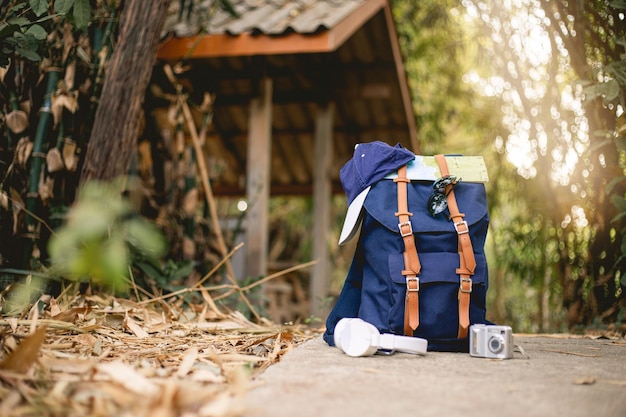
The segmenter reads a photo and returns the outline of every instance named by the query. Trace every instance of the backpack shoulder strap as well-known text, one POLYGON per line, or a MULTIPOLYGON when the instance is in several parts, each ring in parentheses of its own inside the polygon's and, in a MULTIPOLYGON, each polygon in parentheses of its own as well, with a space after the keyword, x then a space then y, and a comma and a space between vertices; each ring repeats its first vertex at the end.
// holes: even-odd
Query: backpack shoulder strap
MULTIPOLYGON (((470 323, 469 314, 470 296, 472 289, 472 281, 471 276, 475 273, 476 264, 474 253, 470 237, 468 224, 464 219, 465 214, 460 213, 454 193, 453 189, 454 185, 450 184, 446 188, 447 201, 451 219, 453 223, 458 236, 458 243, 460 262, 460 266, 456 271, 460 278, 460 283, 458 295, 459 305, 459 323, 458 338, 466 338, 468 335, 468 330, 470 323)), ((435 156, 437 162, 442 176, 449 176, 449 170, 444 155, 440 154, 435 156)))
POLYGON ((395 214, 398 219, 398 225, 401 236, 404 242, 405 250, 403 254, 405 267, 401 274, 405 275, 407 287, 405 301, 404 330, 405 335, 412 336, 415 330, 419 325, 419 302, 418 298, 419 286, 419 275, 421 270, 421 266, 416 247, 410 219, 413 214, 408 211, 407 188, 407 183, 411 181, 406 177, 406 165, 398 169, 398 176, 393 181, 397 183, 398 205, 398 210, 395 214))

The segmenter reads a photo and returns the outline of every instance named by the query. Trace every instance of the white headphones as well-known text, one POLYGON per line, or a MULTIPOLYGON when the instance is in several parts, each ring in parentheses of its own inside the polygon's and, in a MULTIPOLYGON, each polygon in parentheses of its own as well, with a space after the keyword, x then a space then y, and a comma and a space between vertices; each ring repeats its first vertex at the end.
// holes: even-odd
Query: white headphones
POLYGON ((393 352, 396 351, 415 354, 425 354, 427 350, 427 340, 415 337, 401 336, 385 333, 381 335, 375 326, 359 318, 343 318, 336 325, 334 331, 334 338, 335 346, 348 355, 354 357, 374 355, 379 349, 393 352))

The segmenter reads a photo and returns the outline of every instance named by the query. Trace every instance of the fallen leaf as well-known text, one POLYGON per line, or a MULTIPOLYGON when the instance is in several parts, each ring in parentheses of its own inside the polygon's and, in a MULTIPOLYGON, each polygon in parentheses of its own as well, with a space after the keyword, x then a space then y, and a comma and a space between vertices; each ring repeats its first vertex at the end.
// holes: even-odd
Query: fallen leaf
POLYGON ((8 319, 6 320, 14 333, 17 329, 18 323, 18 319, 13 317, 7 318, 8 319))
POLYGON ((57 301, 55 298, 51 298, 50 302, 49 307, 50 316, 53 317, 53 318, 61 313, 61 311, 57 301))
POLYGON ((582 377, 574 381, 574 384, 579 385, 591 385, 595 384, 596 380, 596 378, 591 376, 584 376, 586 377, 582 377))
POLYGON ((139 338, 145 338, 149 336, 149 334, 140 326, 129 316, 125 314, 124 321, 124 327, 129 330, 136 336, 139 338))
POLYGON ((10 391, 2 401, 0 404, 0 415, 10 415, 11 411, 15 409, 16 406, 18 406, 22 398, 22 397, 18 391, 10 391))
POLYGON ((78 359, 44 358, 41 363, 52 371, 61 372, 72 374, 85 374, 91 370, 96 364, 96 361, 85 359, 78 359))
POLYGON ((102 363, 97 365, 96 369, 127 389, 138 394, 149 395, 157 394, 158 390, 158 386, 139 373, 132 367, 120 361, 116 361, 114 362, 102 363))
POLYGON ((180 377, 186 376, 191 370, 194 364, 198 357, 198 349, 194 347, 187 350, 184 354, 183 359, 180 364, 177 371, 176 375, 180 377))
POLYGON ((21 343, 0 363, 0 369, 12 371, 19 373, 26 373, 37 359, 41 347, 45 339, 47 326, 42 326, 29 336, 23 339, 21 343))
POLYGON ((91 307, 75 307, 65 311, 60 312, 53 316, 55 320, 63 321, 72 323, 76 323, 77 319, 82 315, 83 316, 87 314, 91 311, 91 307))

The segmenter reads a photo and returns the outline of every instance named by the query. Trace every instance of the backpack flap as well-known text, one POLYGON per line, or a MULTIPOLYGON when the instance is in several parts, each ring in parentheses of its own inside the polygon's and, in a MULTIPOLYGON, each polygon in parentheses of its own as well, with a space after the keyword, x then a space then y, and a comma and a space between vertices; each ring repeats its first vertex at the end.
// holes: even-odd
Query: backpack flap
MULTIPOLYGON (((447 216, 447 211, 434 217, 427 212, 427 203, 430 196, 433 191, 432 182, 414 181, 408 187, 408 206, 413 215, 411 221, 414 233, 456 233, 454 226, 447 216)), ((395 184, 388 179, 377 183, 371 188, 364 205, 366 212, 392 232, 398 233, 398 221, 394 214, 397 210, 397 192, 395 184)), ((460 210, 465 214, 465 220, 470 228, 474 225, 482 221, 488 222, 488 211, 485 187, 482 183, 470 183, 460 182, 454 189, 460 210)), ((481 250, 484 245, 484 238, 480 241, 474 241, 474 234, 471 241, 481 250)), ((420 255, 424 249, 428 252, 428 248, 417 248, 420 255)), ((456 246, 452 249, 456 253, 456 246)))

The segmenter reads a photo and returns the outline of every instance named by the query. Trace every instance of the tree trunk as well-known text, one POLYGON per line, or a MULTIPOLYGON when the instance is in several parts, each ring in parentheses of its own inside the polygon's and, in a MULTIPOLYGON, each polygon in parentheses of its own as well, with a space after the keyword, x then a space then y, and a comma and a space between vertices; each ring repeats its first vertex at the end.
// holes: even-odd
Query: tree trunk
POLYGON ((155 60, 159 42, 159 38, 167 12, 170 0, 126 0, 121 16, 119 38, 108 67, 89 142, 81 176, 81 182, 91 179, 109 180, 128 173, 132 157, 136 149, 136 141, 140 124, 144 94, 149 81, 155 60))

